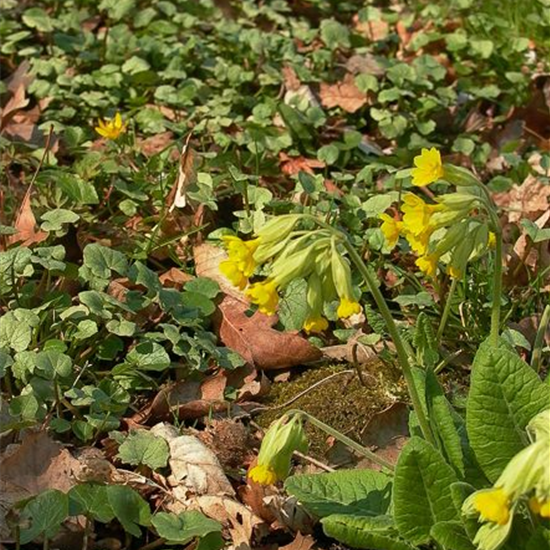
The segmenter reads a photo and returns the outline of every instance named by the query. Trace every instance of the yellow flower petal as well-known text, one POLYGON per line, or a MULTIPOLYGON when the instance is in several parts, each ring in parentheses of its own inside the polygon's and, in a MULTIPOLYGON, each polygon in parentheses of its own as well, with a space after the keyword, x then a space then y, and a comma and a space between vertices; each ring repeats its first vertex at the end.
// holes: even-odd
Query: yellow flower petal
POLYGON ((259 464, 254 467, 248 472, 248 477, 253 481, 262 485, 273 485, 277 480, 277 476, 273 469, 266 465, 259 465, 259 464))
POLYGON ((337 314, 339 318, 347 318, 354 314, 360 313, 362 309, 359 303, 355 301, 346 298, 342 298, 339 305, 337 310, 337 314))
POLYGON ((219 267, 221 273, 230 281, 233 286, 237 287, 242 290, 247 286, 248 280, 239 268, 238 264, 229 258, 228 260, 221 261, 219 267))
POLYGON ((412 169, 412 183, 416 186, 425 186, 438 180, 443 177, 443 167, 440 153, 436 148, 427 149, 423 148, 420 155, 416 156, 414 159, 415 168, 412 169))
POLYGON ((267 280, 267 281, 256 283, 250 286, 245 293, 252 303, 256 304, 261 312, 270 315, 276 314, 279 298, 277 291, 277 286, 275 282, 267 280))
POLYGON ((314 332, 322 332, 328 328, 328 320, 321 316, 310 316, 305 320, 303 327, 308 334, 314 332))
POLYGON ((98 126, 94 128, 98 134, 107 139, 116 140, 121 134, 125 132, 127 128, 127 124, 123 122, 122 117, 118 111, 113 119, 101 120, 101 118, 98 122, 98 126))
POLYGON ((380 228, 387 242, 388 248, 394 248, 399 238, 402 227, 402 222, 398 221, 386 214, 381 214, 380 218, 383 222, 380 228))
POLYGON ((482 520, 487 521, 501 525, 506 525, 510 518, 509 498, 502 489, 497 488, 492 490, 484 491, 480 491, 474 498, 474 507, 479 513, 482 520))
POLYGON ((425 255, 419 257, 415 262, 418 268, 425 274, 430 277, 435 277, 437 270, 437 265, 439 258, 436 254, 431 254, 425 255))

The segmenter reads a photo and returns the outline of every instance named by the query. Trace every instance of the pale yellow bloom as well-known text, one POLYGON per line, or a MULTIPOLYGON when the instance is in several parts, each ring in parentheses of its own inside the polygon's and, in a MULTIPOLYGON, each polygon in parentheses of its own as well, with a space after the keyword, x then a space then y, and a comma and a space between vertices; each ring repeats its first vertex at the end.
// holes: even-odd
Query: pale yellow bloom
POLYGON ((312 316, 314 315, 308 317, 304 323, 303 328, 307 333, 317 333, 325 331, 328 327, 328 323, 327 319, 321 316, 312 316))
POLYGON ((478 491, 473 498, 473 506, 478 512, 483 521, 487 521, 501 525, 506 525, 510 518, 510 500, 507 494, 499 488, 482 491, 478 491))
POLYGON ((341 298, 341 300, 337 310, 337 314, 339 318, 347 318, 353 315, 361 312, 361 307, 358 302, 351 299, 345 298, 341 298))
POLYGON ((381 214, 380 218, 383 222, 380 228, 387 242, 388 248, 394 248, 399 238, 402 227, 402 222, 395 219, 386 214, 381 214))
POLYGON ((427 149, 423 148, 420 155, 416 156, 414 159, 415 168, 412 169, 412 183, 416 186, 426 186, 442 178, 444 172, 440 153, 436 148, 427 149))
POLYGON ((127 123, 123 123, 120 113, 118 111, 113 119, 99 120, 98 125, 95 129, 97 133, 103 137, 108 139, 115 140, 122 134, 126 132, 127 127, 127 123))
POLYGON ((436 254, 426 254, 418 258, 415 263, 422 272, 429 277, 435 277, 437 271, 437 267, 439 258, 436 254))
POLYGON ((404 231, 410 233, 416 237, 429 230, 431 230, 430 225, 430 221, 433 214, 443 208, 443 205, 429 205, 416 195, 412 193, 406 193, 403 198, 403 203, 401 207, 403 214, 403 227, 404 231))
POLYGON ((252 303, 258 305, 259 311, 268 315, 272 315, 276 314, 279 298, 277 291, 277 285, 274 281, 266 280, 267 281, 252 284, 246 291, 245 293, 252 303))
POLYGON ((248 473, 248 477, 253 481, 259 484, 264 485, 273 485, 278 480, 277 476, 275 472, 270 466, 266 465, 255 465, 248 473))
POLYGON ((260 240, 256 239, 245 241, 235 236, 223 236, 222 239, 227 249, 229 258, 237 264, 239 269, 245 277, 250 277, 254 272, 256 267, 256 263, 254 259, 254 253, 260 244, 260 240))
POLYGON ((238 264, 232 260, 228 259, 221 262, 219 266, 220 271, 224 276, 228 278, 232 285, 242 290, 247 286, 248 282, 248 278, 244 276, 243 272, 239 268, 238 264))

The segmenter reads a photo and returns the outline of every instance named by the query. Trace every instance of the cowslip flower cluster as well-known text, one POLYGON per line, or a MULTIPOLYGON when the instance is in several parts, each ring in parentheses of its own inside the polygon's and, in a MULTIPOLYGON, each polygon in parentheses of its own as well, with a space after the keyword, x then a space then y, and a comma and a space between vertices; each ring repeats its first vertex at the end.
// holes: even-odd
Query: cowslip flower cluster
POLYGON ((286 478, 290 470, 292 455, 295 451, 306 452, 308 445, 301 418, 297 415, 289 417, 285 415, 273 423, 266 433, 262 442, 256 465, 248 473, 248 477, 253 481, 262 485, 271 485, 286 478))
POLYGON ((114 118, 104 120, 100 119, 98 122, 98 126, 95 127, 96 132, 103 137, 107 139, 114 140, 118 139, 120 135, 126 132, 127 128, 127 123, 123 122, 122 118, 119 112, 117 112, 114 118))
POLYGON ((458 186, 460 191, 439 196, 434 204, 429 204, 414 193, 406 193, 402 198, 400 220, 383 213, 380 217, 382 221, 381 230, 390 249, 397 245, 400 236, 405 237, 411 249, 417 256, 416 265, 426 276, 435 277, 440 262, 446 265, 446 271, 452 278, 458 278, 463 275, 467 262, 479 255, 494 243, 494 235, 489 231, 485 220, 471 217, 471 213, 481 207, 482 201, 474 177, 466 170, 442 164, 439 151, 434 148, 430 150, 423 149, 421 154, 414 159, 415 168, 411 171, 413 185, 422 186, 444 179, 458 186))
POLYGON ((507 465, 492 488, 476 491, 464 501, 462 512, 467 517, 478 517, 482 525, 478 531, 474 540, 479 550, 496 550, 504 543, 510 532, 515 511, 523 504, 527 504, 533 513, 550 520, 550 408, 533 417, 526 429, 534 441, 514 456, 507 465))
POLYGON ((256 238, 246 241, 234 236, 222 238, 229 257, 220 263, 220 270, 230 281, 233 285, 241 289, 253 304, 257 305, 260 311, 268 315, 276 314, 279 302, 279 294, 291 281, 301 278, 307 280, 307 290, 306 297, 308 312, 303 328, 307 333, 322 332, 328 328, 328 321, 323 315, 325 305, 338 298, 337 314, 339 318, 347 318, 362 311, 361 307, 356 297, 352 283, 352 276, 349 261, 344 255, 339 243, 329 230, 300 231, 295 228, 302 216, 298 214, 290 214, 277 217, 266 223, 257 233, 256 238), (264 280, 250 283, 250 278, 262 264, 267 275, 264 280))

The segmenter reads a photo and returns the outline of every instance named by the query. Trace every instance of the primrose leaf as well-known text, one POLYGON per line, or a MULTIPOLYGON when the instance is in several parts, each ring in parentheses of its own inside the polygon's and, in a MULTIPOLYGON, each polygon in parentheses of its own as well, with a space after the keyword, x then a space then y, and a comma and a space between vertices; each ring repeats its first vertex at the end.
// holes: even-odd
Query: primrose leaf
POLYGON ((126 531, 135 537, 141 537, 141 531, 137 525, 147 526, 151 524, 151 513, 148 505, 144 499, 134 490, 129 487, 121 485, 111 485, 107 487, 107 498, 115 516, 126 531))
POLYGON ((193 539, 197 537, 203 537, 211 533, 221 532, 222 527, 220 523, 214 520, 208 518, 198 511, 183 512, 178 515, 172 513, 158 512, 152 519, 152 525, 156 528, 158 535, 166 540, 168 544, 178 544, 185 545, 193 539))
POLYGON ((321 520, 325 534, 336 539, 340 542, 353 548, 358 548, 372 550, 413 550, 413 546, 399 536, 391 516, 385 515, 373 517, 335 514, 327 517, 321 520))
POLYGON ((132 432, 120 446, 118 456, 123 462, 133 465, 138 465, 142 464, 147 466, 154 470, 165 467, 169 457, 169 450, 167 442, 162 438, 154 435, 147 431, 141 430, 132 432))
POLYGON ((96 243, 85 246, 83 254, 83 265, 87 267, 93 275, 101 279, 108 279, 111 275, 111 270, 123 276, 127 275, 128 265, 126 258, 122 253, 96 243))
POLYGON ((69 510, 68 497, 60 491, 56 490, 48 490, 43 492, 30 501, 24 508, 22 512, 22 517, 30 521, 30 526, 22 528, 20 534, 20 540, 22 544, 27 544, 42 534, 46 538, 51 538, 58 532, 63 521, 67 518, 69 510))
POLYGON ((299 475, 288 478, 285 484, 285 488, 291 495, 295 496, 306 509, 315 515, 322 518, 334 514, 342 514, 366 516, 373 517, 386 514, 391 501, 391 477, 383 473, 371 470, 351 470, 313 475, 299 475))
POLYGON ((457 513, 453 503, 450 487, 452 483, 458 481, 455 473, 436 449, 424 440, 418 437, 412 437, 402 451, 398 460, 395 472, 393 497, 394 515, 395 521, 400 534, 414 545, 428 544, 431 539, 431 527, 441 521, 451 521, 456 519, 457 513))
POLYGON ((45 231, 57 231, 62 229, 64 224, 70 224, 74 223, 80 219, 79 215, 69 210, 63 209, 55 209, 44 213, 40 218, 44 220, 40 227, 45 231))
POLYGON ((307 289, 307 282, 303 279, 295 279, 289 283, 285 290, 279 306, 279 317, 281 322, 286 330, 301 330, 308 315, 308 307, 306 299, 307 289))
POLYGON ((550 406, 550 387, 542 382, 534 370, 503 342, 496 346, 487 341, 480 346, 473 363, 470 389, 467 406, 467 429, 471 445, 480 467, 491 482, 495 482, 508 462, 530 442, 525 429, 530 420, 537 414, 550 406))
POLYGON ((458 521, 447 521, 437 523, 432 527, 431 532, 433 539, 443 547, 449 550, 475 550, 476 547, 473 544, 467 534, 462 523, 458 521))

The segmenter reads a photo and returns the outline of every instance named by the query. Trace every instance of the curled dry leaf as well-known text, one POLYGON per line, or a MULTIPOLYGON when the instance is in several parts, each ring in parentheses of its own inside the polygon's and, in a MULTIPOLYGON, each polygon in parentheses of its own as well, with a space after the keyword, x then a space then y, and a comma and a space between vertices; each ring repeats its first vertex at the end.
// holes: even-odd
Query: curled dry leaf
POLYGON ((6 522, 6 515, 13 505, 20 500, 34 496, 47 489, 57 489, 66 493, 76 482, 81 468, 79 461, 72 456, 69 451, 60 444, 51 439, 45 431, 27 433, 21 444, 8 446, 6 450, 0 457, 0 540, 7 540, 11 535, 11 531, 6 522))
POLYGON ((17 232, 7 238, 8 244, 20 243, 23 246, 29 246, 43 241, 48 237, 48 233, 37 229, 36 219, 33 213, 31 205, 31 189, 29 189, 25 195, 17 216, 14 226, 17 232))
POLYGON ((224 345, 237 352, 250 364, 261 370, 270 370, 283 369, 293 366, 314 362, 322 357, 321 351, 296 332, 279 332, 272 327, 277 321, 277 316, 268 316, 257 311, 250 318, 246 314, 249 306, 227 295, 219 305, 218 328, 219 336, 224 345))
POLYGON ((345 111, 353 114, 367 103, 367 95, 359 90, 355 84, 353 76, 349 73, 342 82, 332 85, 321 83, 320 94, 322 105, 328 108, 339 107, 345 111))
POLYGON ((302 535, 299 531, 294 540, 290 543, 284 546, 280 546, 279 550, 309 550, 315 545, 315 541, 311 535, 302 535))
POLYGON ((281 169, 284 174, 291 176, 296 175, 302 171, 310 174, 314 174, 314 169, 319 168, 325 168, 325 163, 316 159, 308 159, 304 157, 291 157, 282 151, 279 155, 279 159, 281 163, 281 169))
POLYGON ((504 193, 496 193, 493 198, 496 204, 507 211, 510 223, 517 223, 523 218, 534 220, 548 210, 550 193, 550 185, 543 184, 534 175, 529 175, 520 186, 514 185, 512 189, 504 193))
POLYGON ((174 139, 174 135, 170 130, 144 139, 137 139, 137 145, 146 157, 151 157, 163 150, 173 143, 174 139))
POLYGON ((167 424, 158 424, 151 429, 152 433, 165 439, 169 446, 170 452, 169 465, 171 469, 171 475, 168 479, 168 483, 173 487, 173 497, 183 502, 187 501, 190 496, 203 495, 234 495, 234 491, 217 458, 211 450, 196 437, 187 435, 179 435, 178 431, 172 426, 167 424))
POLYGON ((192 182, 195 176, 194 166, 195 162, 195 154, 189 143, 192 134, 189 134, 182 149, 179 161, 178 176, 176 183, 168 196, 167 201, 170 213, 176 208, 184 208, 187 204, 187 188, 192 182))
POLYGON ((196 276, 209 278, 217 282, 224 293, 245 303, 247 302, 243 292, 233 286, 227 278, 220 272, 219 265, 221 261, 227 259, 227 255, 223 248, 207 243, 203 243, 193 248, 193 252, 195 265, 196 276))
MULTIPOLYGON (((409 437, 408 421, 409 417, 409 410, 407 405, 401 402, 396 402, 391 405, 382 411, 373 415, 363 430, 362 435, 362 444, 374 451, 377 455, 391 463, 395 464, 402 449, 409 437)), ((381 467, 366 458, 359 463, 359 467, 379 470, 381 467)))

